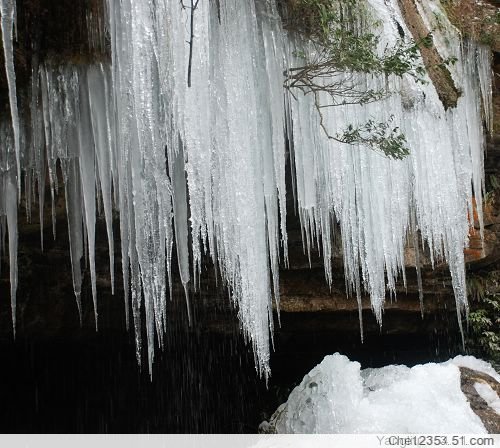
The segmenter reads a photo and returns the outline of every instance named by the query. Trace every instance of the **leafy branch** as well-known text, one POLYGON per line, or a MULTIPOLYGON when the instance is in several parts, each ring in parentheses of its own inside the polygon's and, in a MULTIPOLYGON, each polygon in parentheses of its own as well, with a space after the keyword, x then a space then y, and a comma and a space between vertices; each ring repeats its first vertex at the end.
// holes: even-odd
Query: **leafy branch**
POLYGON ((500 320, 500 296, 499 289, 500 285, 494 273, 490 273, 488 276, 484 277, 473 275, 467 278, 467 294, 471 297, 473 310, 469 313, 468 320, 468 344, 474 354, 475 353, 481 356, 486 356, 495 361, 500 361, 500 334, 499 330, 500 320))
POLYGON ((395 116, 391 116, 387 122, 376 122, 370 119, 365 123, 357 127, 351 124, 341 133, 335 135, 331 135, 324 124, 324 117, 321 108, 325 106, 320 106, 316 103, 315 105, 320 118, 320 125, 327 138, 341 143, 355 145, 362 144, 376 151, 381 151, 386 157, 398 160, 402 160, 411 153, 406 144, 406 137, 400 131, 399 127, 391 127, 395 116))
POLYGON ((410 150, 406 145, 406 138, 400 131, 398 127, 392 127, 391 123, 394 117, 392 115, 388 122, 382 122, 378 123, 370 120, 358 128, 350 124, 345 131, 336 137, 337 141, 348 144, 363 144, 375 150, 379 150, 387 157, 399 160, 403 159, 410 154, 410 150))
POLYGON ((385 87, 378 89, 367 89, 358 75, 364 73, 382 77, 410 75, 416 82, 426 83, 426 70, 420 59, 420 47, 432 47, 432 35, 430 34, 418 42, 403 40, 404 35, 391 47, 387 46, 382 52, 378 51, 380 36, 360 30, 375 28, 376 22, 370 22, 362 0, 299 0, 290 3, 292 9, 288 13, 288 28, 306 37, 312 49, 307 55, 303 52, 299 52, 295 55, 304 61, 302 65, 284 70, 284 86, 296 100, 296 91, 314 96, 314 104, 319 115, 321 127, 328 138, 347 144, 363 144, 383 152, 386 156, 400 160, 409 154, 404 135, 389 123, 376 123, 372 120, 357 128, 351 126, 341 134, 331 135, 325 127, 322 109, 329 107, 343 105, 364 105, 384 99, 392 93, 385 87))
POLYGON ((500 335, 497 329, 500 323, 500 319, 498 318, 500 311, 500 303, 497 296, 491 296, 485 298, 483 301, 483 308, 477 310, 469 314, 469 327, 476 342, 479 345, 480 349, 493 358, 500 358, 500 335))

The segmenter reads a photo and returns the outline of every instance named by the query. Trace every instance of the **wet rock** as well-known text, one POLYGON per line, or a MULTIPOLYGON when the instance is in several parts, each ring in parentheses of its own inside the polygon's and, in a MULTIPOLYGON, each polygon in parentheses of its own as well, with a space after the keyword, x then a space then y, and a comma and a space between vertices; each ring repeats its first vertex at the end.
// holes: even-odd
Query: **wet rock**
POLYGON ((486 402, 479 394, 474 386, 477 383, 481 383, 489 385, 497 394, 500 398, 500 383, 490 376, 484 373, 480 372, 464 367, 460 367, 461 379, 461 388, 468 400, 472 409, 480 418, 488 432, 492 434, 496 434, 500 433, 500 416, 495 410, 488 406, 486 402))

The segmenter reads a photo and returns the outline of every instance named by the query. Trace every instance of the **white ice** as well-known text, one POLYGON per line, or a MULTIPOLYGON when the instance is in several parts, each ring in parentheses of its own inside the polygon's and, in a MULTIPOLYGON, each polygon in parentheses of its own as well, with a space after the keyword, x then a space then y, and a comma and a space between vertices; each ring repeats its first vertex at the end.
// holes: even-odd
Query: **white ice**
POLYGON ((20 192, 21 178, 21 148, 20 123, 17 99, 16 77, 14 63, 14 46, 13 41, 16 13, 16 0, 0 0, 0 13, 2 37, 2 43, 4 54, 5 67, 9 92, 9 99, 13 132, 17 172, 16 170, 18 188, 20 192))
POLYGON ((469 356, 459 355, 447 362, 455 365, 459 367, 464 367, 484 373, 490 376, 496 380, 496 381, 500 382, 500 374, 487 362, 483 360, 475 358, 474 356, 469 356))
MULTIPOLYGON (((39 202, 43 201, 47 165, 55 230, 55 203, 59 187, 58 170, 60 165, 66 197, 74 291, 80 309, 82 257, 88 258, 97 326, 98 320, 97 279, 95 262, 96 216, 102 210, 107 231, 112 284, 114 271, 113 212, 119 213, 122 267, 126 322, 133 321, 139 360, 144 324, 150 370, 156 345, 162 345, 172 284, 172 250, 175 245, 181 282, 186 290, 187 316, 198 287, 203 259, 210 256, 237 310, 243 333, 254 349, 258 372, 268 376, 274 306, 279 306, 279 268, 287 265, 285 166, 288 140, 291 172, 306 251, 317 245, 324 259, 326 281, 331 284, 335 234, 340 236, 348 291, 359 299, 367 292, 377 319, 381 323, 386 296, 395 293, 397 280, 405 282, 405 244, 411 240, 436 263, 444 260, 449 264, 459 316, 467 310, 464 255, 475 201, 481 226, 484 134, 482 116, 491 123, 491 74, 488 50, 474 44, 462 45, 455 29, 445 20, 434 37, 442 57, 456 56, 458 62, 450 71, 462 95, 456 108, 445 110, 432 84, 420 85, 409 77, 381 79, 372 76, 354 75, 366 87, 389 86, 394 95, 378 103, 362 106, 342 106, 324 109, 324 123, 333 134, 352 124, 393 119, 405 134, 412 154, 403 161, 390 160, 366 147, 339 144, 326 138, 319 124, 319 116, 309 96, 287 94, 283 88, 284 70, 298 64, 295 48, 311 51, 308 45, 283 30, 275 0, 241 0, 200 1, 195 12, 178 1, 107 1, 107 18, 111 44, 111 63, 57 66, 47 63, 33 69, 29 121, 16 118, 11 26, 12 1, 0 1, 11 101, 11 118, 2 124, 2 177, 0 218, 8 226, 13 310, 17 283, 17 196, 11 188, 19 182, 19 160, 24 163, 29 217, 36 184, 39 202), (189 23, 192 13, 194 26, 192 42, 189 23), (187 83, 189 59, 191 84, 187 83)), ((396 22, 409 37, 396 0, 368 0, 378 25, 371 31, 381 35, 380 49, 400 38, 396 22)), ((419 7, 430 28, 439 6, 435 1, 423 0, 419 7)))
POLYGON ((400 365, 392 365, 380 368, 360 370, 360 363, 351 361, 346 357, 337 353, 328 356, 305 376, 300 385, 291 392, 287 402, 278 408, 279 415, 274 423, 277 433, 391 433, 395 434, 420 433, 487 433, 480 419, 472 410, 465 396, 460 389, 460 372, 457 366, 450 363, 417 365, 411 368, 400 365))
POLYGON ((500 416, 500 399, 498 395, 494 389, 488 384, 479 382, 474 383, 474 387, 483 400, 487 403, 487 405, 491 408, 500 416))

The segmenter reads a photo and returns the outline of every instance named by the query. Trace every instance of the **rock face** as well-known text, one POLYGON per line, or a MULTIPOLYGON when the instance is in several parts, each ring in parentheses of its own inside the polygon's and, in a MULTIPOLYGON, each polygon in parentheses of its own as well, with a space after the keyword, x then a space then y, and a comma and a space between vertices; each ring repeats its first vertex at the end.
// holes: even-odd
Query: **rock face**
POLYGON ((468 400, 472 409, 480 418, 488 432, 492 434, 496 434, 500 433, 500 414, 490 407, 482 397, 478 393, 474 385, 477 383, 486 384, 490 386, 497 394, 500 398, 500 383, 490 376, 484 373, 465 367, 460 367, 461 377, 461 389, 468 400))
POLYGON ((455 26, 457 26, 467 38, 473 39, 490 46, 496 52, 500 51, 500 33, 499 8, 498 0, 488 0, 480 2, 473 0, 451 0, 443 2, 449 18, 455 26))
MULTIPOLYGON (((429 76, 436 87, 439 97, 445 108, 456 107, 460 93, 455 84, 451 75, 438 51, 433 47, 427 47, 422 45, 420 49, 423 60, 428 70, 429 76)), ((418 10, 415 0, 399 0, 399 5, 416 43, 428 36, 431 30, 428 30, 418 10)))
MULTIPOLYGON (((79 62, 90 60, 98 60, 108 57, 109 48, 104 30, 104 2, 100 0, 17 0, 17 38, 14 43, 15 53, 15 65, 18 91, 22 94, 26 93, 32 71, 37 69, 38 64, 46 62, 58 63, 79 62)), ((4 67, 4 57, 2 45, 0 42, 0 96, 8 109, 7 83, 4 67)))

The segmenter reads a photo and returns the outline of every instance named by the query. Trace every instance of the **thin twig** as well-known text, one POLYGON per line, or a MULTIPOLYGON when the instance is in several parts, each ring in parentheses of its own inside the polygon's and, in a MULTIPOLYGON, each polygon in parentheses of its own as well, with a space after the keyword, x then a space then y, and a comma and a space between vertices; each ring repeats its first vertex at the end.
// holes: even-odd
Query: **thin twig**
POLYGON ((188 87, 191 87, 192 59, 193 54, 194 32, 194 15, 199 3, 199 0, 190 0, 191 6, 187 7, 182 0, 180 1, 182 9, 190 9, 190 38, 188 42, 189 46, 189 53, 187 75, 187 83, 188 87))

